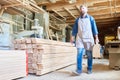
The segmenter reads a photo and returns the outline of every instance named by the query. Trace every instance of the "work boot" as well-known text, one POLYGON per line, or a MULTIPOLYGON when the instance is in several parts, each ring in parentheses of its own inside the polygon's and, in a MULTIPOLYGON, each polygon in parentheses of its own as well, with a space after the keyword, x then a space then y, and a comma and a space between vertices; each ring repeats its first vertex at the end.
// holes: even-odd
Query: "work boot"
POLYGON ((80 76, 81 75, 81 71, 79 74, 77 71, 73 71, 72 74, 75 76, 80 76))
POLYGON ((88 70, 87 72, 88 74, 92 74, 92 70, 88 70))

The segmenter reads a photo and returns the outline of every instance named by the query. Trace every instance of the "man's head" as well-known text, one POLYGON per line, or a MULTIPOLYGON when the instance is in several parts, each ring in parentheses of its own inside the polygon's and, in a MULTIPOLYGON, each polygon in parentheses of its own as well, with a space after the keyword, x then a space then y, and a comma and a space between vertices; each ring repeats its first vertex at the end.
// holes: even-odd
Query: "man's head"
POLYGON ((87 14, 88 9, 87 8, 85 5, 81 5, 80 8, 80 14, 82 15, 87 14))

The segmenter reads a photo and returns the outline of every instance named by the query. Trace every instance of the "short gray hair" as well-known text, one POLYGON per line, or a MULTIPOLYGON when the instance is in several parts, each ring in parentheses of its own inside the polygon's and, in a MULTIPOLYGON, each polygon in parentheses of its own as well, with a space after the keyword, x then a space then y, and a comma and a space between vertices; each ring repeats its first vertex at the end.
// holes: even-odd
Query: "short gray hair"
POLYGON ((88 7, 84 5, 80 5, 80 8, 85 7, 87 8, 88 7))

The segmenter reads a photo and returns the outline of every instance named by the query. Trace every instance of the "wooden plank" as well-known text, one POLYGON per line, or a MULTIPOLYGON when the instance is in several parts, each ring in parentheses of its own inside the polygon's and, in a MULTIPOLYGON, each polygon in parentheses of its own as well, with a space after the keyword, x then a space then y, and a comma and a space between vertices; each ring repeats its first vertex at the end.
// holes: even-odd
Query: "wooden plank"
POLYGON ((51 58, 52 57, 42 58, 43 59, 39 60, 41 58, 38 58, 39 61, 37 61, 37 64, 40 64, 45 65, 58 63, 58 61, 61 62, 65 62, 69 60, 76 60, 76 54, 74 57, 73 54, 71 54, 69 55, 60 56, 56 57, 58 56, 51 58), (69 56, 69 57, 68 58, 68 56, 69 56), (63 57, 64 57, 64 58, 63 59, 63 57))
POLYGON ((50 13, 50 17, 52 17, 56 19, 61 22, 65 23, 65 21, 63 21, 63 20, 58 18, 55 16, 51 14, 50 13))
POLYGON ((0 62, 1 60, 0 65, 0 73, 1 71, 0 76, 0 80, 9 80, 21 77, 25 77, 26 75, 26 52, 25 51, 15 50, 10 50, 6 51, 0 50, 0 62))
POLYGON ((26 43, 32 43, 31 39, 30 38, 26 38, 26 43))
POLYGON ((72 48, 73 45, 72 44, 68 42, 67 44, 67 42, 65 43, 66 42, 56 41, 43 39, 33 38, 31 38, 33 44, 47 44, 54 45, 58 45, 71 46, 72 48))
MULTIPOLYGON (((75 2, 77 3, 71 4, 63 2, 59 3, 61 2, 53 4, 52 5, 48 4, 47 7, 48 10, 54 9, 58 10, 64 7, 68 8, 72 8, 71 7, 76 5, 79 6, 81 5, 79 4, 85 4, 84 1, 78 0, 80 1, 75 2)), ((99 0, 100 1, 92 0, 87 0, 87 1, 86 5, 89 6, 95 6, 97 3, 104 4, 108 3, 108 0, 101 0, 103 1, 99 0)), ((108 5, 109 7, 109 4, 108 5)), ((97 5, 97 7, 98 7, 98 6, 97 5)))
POLYGON ((32 44, 26 44, 27 49, 30 49, 28 48, 32 49, 32 44))
POLYGON ((77 8, 78 12, 80 12, 80 8, 76 5, 74 6, 77 8))
POLYGON ((26 44, 19 44, 19 49, 22 50, 26 50, 27 48, 26 44))
POLYGON ((55 10, 53 8, 52 11, 53 11, 57 14, 64 19, 66 18, 64 17, 59 13, 55 10))
POLYGON ((11 7, 18 6, 22 5, 19 3, 18 4, 14 4, 6 5, 2 6, 2 8, 6 8, 11 7))
POLYGON ((47 68, 42 70, 37 70, 36 75, 42 75, 52 71, 54 71, 63 67, 65 67, 74 63, 75 62, 70 61, 72 62, 64 64, 57 66, 55 66, 51 68, 47 68))
POLYGON ((68 9, 64 7, 64 8, 72 17, 76 19, 76 17, 68 10, 70 9, 68 9))
POLYGON ((2 16, 4 12, 5 9, 0 9, 0 16, 2 16))
POLYGON ((53 29, 57 31, 61 31, 61 29, 57 29, 57 28, 51 25, 49 25, 51 29, 53 29))
POLYGON ((42 13, 44 13, 47 12, 43 10, 43 9, 38 6, 37 7, 37 3, 36 5, 33 1, 23 0, 24 1, 20 0, 11 0, 7 1, 5 0, 0 1, 3 2, 2 5, 4 2, 5 7, 4 5, 3 8, 10 7, 18 6, 18 7, 22 8, 22 7, 33 12, 42 13))
POLYGON ((95 44, 93 48, 93 57, 98 58, 100 58, 101 57, 100 52, 100 44, 95 44))

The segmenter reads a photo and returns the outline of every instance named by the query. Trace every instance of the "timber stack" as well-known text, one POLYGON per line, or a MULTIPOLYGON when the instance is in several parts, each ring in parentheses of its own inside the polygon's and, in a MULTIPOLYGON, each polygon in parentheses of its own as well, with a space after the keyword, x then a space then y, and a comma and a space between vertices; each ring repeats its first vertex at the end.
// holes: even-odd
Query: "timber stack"
POLYGON ((17 50, 27 50, 28 56, 28 71, 29 73, 33 73, 37 75, 42 75, 49 72, 54 71, 56 70, 64 67, 75 63, 76 61, 77 50, 76 49, 72 44, 58 41, 48 40, 44 39, 32 38, 28 38, 26 39, 16 39, 14 42, 14 48, 17 50))

